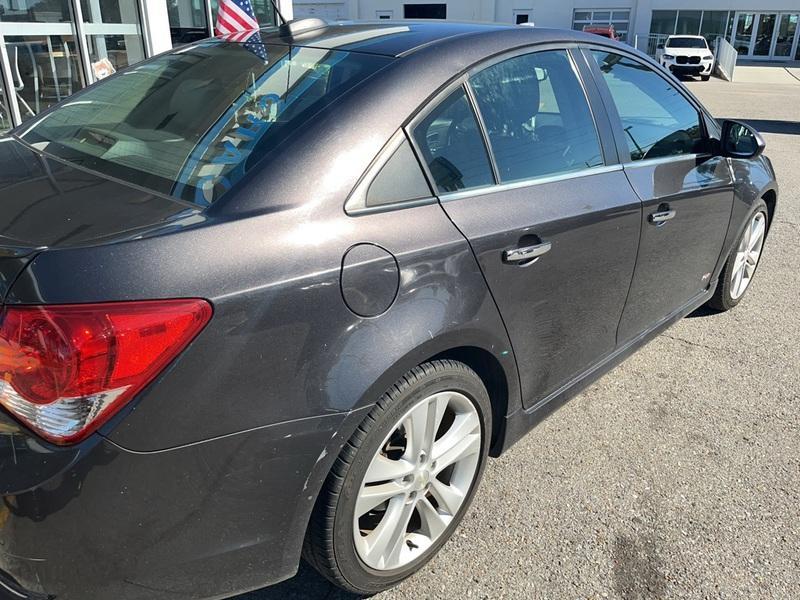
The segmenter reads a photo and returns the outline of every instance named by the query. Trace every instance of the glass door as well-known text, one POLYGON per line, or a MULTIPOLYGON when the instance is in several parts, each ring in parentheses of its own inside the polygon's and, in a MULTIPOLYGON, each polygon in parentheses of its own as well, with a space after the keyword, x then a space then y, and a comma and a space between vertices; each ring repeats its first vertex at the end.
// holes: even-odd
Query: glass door
POLYGON ((773 55, 777 58, 790 58, 792 55, 792 49, 796 36, 800 19, 800 14, 781 14, 779 16, 775 39, 773 55))
POLYGON ((143 60, 145 55, 137 0, 80 0, 83 31, 86 36, 89 71, 92 81, 99 80, 129 65, 143 60))
POLYGON ((771 54, 772 45, 777 17, 777 13, 762 13, 758 15, 755 39, 753 44, 752 55, 755 57, 769 57, 771 54))
POLYGON ((735 19, 736 19, 732 44, 740 56, 749 56, 751 53, 751 48, 753 37, 754 27, 757 15, 754 13, 737 13, 735 19))
POLYGON ((8 101, 7 103, 5 91, 3 84, 2 78, 0 78, 0 133, 11 128, 12 121, 8 101))
POLYGON ((0 0, 0 43, 3 47, 2 57, 7 93, 5 100, 8 107, 17 120, 23 121, 32 117, 83 87, 84 79, 81 68, 72 8, 69 0, 0 0))

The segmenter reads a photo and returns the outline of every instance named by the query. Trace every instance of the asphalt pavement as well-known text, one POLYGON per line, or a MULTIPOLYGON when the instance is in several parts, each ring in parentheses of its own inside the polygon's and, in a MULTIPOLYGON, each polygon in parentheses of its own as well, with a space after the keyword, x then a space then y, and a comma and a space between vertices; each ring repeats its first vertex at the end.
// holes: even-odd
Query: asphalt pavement
MULTIPOLYGON (((677 324, 558 411, 502 457, 490 462, 473 506, 455 536, 426 569, 393 590, 375 597, 381 600, 437 598, 620 598, 625 600, 667 598, 800 598, 800 240, 800 86, 712 81, 687 84, 716 116, 750 120, 762 131, 781 186, 778 211, 757 276, 743 303, 724 315, 701 310, 677 324)), ((351 599, 333 588, 304 564, 296 578, 237 600, 351 599)))

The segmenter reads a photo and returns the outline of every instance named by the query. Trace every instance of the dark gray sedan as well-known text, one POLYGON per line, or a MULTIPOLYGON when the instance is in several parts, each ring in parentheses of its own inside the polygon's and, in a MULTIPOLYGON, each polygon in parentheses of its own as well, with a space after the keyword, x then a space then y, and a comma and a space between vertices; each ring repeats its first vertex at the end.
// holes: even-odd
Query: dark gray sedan
POLYGON ((327 24, 304 20, 228 40, 217 38, 178 48, 94 85, 0 139, 0 596, 70 600, 221 598, 283 580, 296 573, 301 554, 329 579, 351 592, 367 594, 388 588, 420 569, 448 540, 469 506, 489 456, 498 456, 559 405, 703 303, 724 311, 739 303, 752 282, 776 208, 777 186, 759 134, 738 122, 718 122, 663 68, 626 45, 571 31, 448 23, 327 24))

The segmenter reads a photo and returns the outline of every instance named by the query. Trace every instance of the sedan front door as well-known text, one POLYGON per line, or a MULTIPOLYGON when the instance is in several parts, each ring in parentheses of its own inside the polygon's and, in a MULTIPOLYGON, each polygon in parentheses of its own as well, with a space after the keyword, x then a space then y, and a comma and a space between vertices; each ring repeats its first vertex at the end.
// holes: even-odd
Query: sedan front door
POLYGON ((604 50, 593 50, 587 55, 615 125, 627 177, 643 203, 642 232, 635 273, 619 330, 618 343, 623 344, 693 303, 708 290, 721 253, 731 214, 733 199, 733 181, 727 159, 708 153, 712 145, 706 132, 705 120, 696 106, 668 78, 638 59, 604 50))

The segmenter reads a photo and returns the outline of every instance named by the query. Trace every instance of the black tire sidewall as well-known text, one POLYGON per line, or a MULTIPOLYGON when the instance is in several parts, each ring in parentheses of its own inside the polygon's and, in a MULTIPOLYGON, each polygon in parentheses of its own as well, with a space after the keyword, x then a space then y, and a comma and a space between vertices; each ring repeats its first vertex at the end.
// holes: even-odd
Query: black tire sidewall
POLYGON ((402 391, 387 407, 379 419, 370 429, 353 460, 343 482, 335 515, 333 534, 333 549, 338 570, 355 591, 370 594, 385 590, 412 575, 425 565, 449 539, 469 508, 484 471, 491 434, 491 407, 487 392, 480 379, 474 372, 460 365, 454 368, 437 369, 402 391), (433 394, 445 390, 457 391, 466 396, 477 409, 482 426, 482 444, 479 463, 474 480, 459 512, 447 529, 423 556, 399 569, 391 571, 377 571, 365 565, 356 552, 353 537, 353 520, 355 504, 362 480, 371 461, 396 423, 414 404, 433 394))

